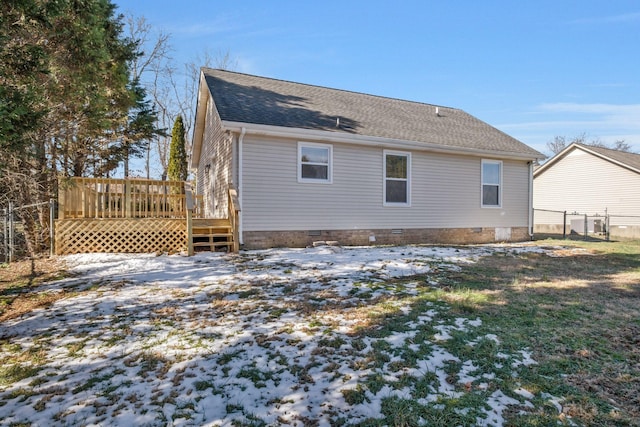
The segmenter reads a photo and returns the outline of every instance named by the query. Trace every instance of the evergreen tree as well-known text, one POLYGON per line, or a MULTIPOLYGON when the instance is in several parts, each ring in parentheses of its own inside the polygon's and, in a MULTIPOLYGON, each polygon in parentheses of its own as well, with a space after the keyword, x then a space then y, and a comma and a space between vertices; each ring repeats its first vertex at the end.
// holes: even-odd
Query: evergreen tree
POLYGON ((8 0, 0 2, 0 150, 5 154, 0 159, 0 173, 5 167, 10 169, 12 161, 9 157, 18 156, 29 151, 29 145, 34 134, 41 126, 43 117, 46 113, 46 104, 42 102, 44 95, 40 82, 47 74, 47 64, 50 53, 46 49, 44 34, 50 25, 51 15, 55 14, 55 8, 36 0, 8 0))
MULTIPOLYGON (((115 14, 116 6, 109 0, 3 0, 0 4, 0 153, 0 187, 1 203, 11 200, 18 206, 43 202, 56 195, 57 176, 85 176, 100 169, 104 172, 111 170, 128 155, 138 155, 137 147, 150 135, 148 123, 154 120, 153 111, 139 85, 131 75, 130 64, 139 53, 138 41, 123 37, 122 17, 115 14)), ((30 251, 37 249, 35 215, 23 218, 30 251)), ((40 213, 40 222, 48 217, 45 206, 40 213)))
POLYGON ((188 173, 187 157, 185 145, 185 131, 182 116, 179 114, 175 121, 172 132, 172 137, 170 146, 170 150, 168 170, 168 176, 170 180, 177 180, 184 181, 187 179, 188 173))

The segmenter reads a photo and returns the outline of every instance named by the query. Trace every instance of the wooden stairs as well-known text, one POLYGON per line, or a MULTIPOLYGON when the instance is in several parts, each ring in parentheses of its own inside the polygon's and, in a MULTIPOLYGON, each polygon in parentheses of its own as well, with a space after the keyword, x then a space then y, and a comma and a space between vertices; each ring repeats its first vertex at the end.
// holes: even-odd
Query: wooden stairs
POLYGON ((194 251, 208 251, 225 250, 229 252, 234 251, 234 236, 232 222, 228 219, 210 219, 194 218, 191 225, 193 248, 194 251))

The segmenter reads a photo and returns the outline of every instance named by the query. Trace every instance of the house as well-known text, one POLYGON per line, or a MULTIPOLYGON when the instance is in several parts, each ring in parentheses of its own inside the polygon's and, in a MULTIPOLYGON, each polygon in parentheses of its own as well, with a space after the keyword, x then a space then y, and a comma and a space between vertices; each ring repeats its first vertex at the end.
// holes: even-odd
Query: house
POLYGON ((587 232, 605 231, 606 221, 609 221, 608 232, 612 238, 640 238, 640 154, 631 153, 577 143, 573 143, 545 163, 534 172, 534 207, 536 211, 536 231, 545 232, 562 232, 562 227, 581 233, 586 226, 587 232), (555 215, 556 220, 551 220, 552 214, 544 211, 565 211, 573 217, 564 226, 555 215))
POLYGON ((196 193, 203 196, 206 217, 224 218, 227 211, 227 191, 236 188, 241 211, 239 217, 239 239, 245 248, 262 248, 279 246, 302 247, 317 241, 335 241, 345 245, 426 243, 472 243, 529 239, 531 230, 532 166, 535 160, 544 156, 530 147, 461 110, 214 69, 203 68, 201 72, 191 156, 191 168, 196 172, 196 193))

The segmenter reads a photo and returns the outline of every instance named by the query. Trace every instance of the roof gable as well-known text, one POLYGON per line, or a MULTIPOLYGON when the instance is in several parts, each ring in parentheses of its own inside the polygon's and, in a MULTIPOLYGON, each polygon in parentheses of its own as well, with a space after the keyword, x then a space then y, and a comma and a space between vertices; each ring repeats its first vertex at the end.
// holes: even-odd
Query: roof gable
POLYGON ((532 159, 545 157, 523 143, 459 109, 445 107, 285 81, 214 69, 202 68, 203 77, 222 121, 302 129, 319 130, 339 133, 439 145, 453 149, 467 149, 504 154, 511 154, 532 159))
POLYGON ((609 162, 625 168, 640 174, 640 154, 632 153, 607 148, 575 143, 573 143, 558 153, 543 165, 534 171, 534 177, 543 173, 559 161, 575 150, 580 150, 605 160, 609 162))

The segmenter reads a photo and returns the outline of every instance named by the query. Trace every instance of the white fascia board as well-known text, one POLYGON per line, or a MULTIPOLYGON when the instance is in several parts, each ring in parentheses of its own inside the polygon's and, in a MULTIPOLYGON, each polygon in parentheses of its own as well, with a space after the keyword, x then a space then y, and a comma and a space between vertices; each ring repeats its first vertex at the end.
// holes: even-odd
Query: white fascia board
POLYGON ((553 156, 546 162, 534 171, 534 178, 540 174, 544 171, 549 168, 550 165, 555 163, 567 153, 575 148, 581 148, 574 143, 572 143, 561 151, 553 156))
POLYGON ((380 147, 406 150, 425 151, 454 154, 463 154, 484 157, 533 161, 538 157, 531 155, 527 155, 508 152, 484 150, 460 147, 451 147, 438 144, 379 137, 327 131, 254 124, 240 122, 222 121, 223 129, 238 133, 244 127, 247 134, 259 135, 326 142, 354 144, 358 145, 380 147))
POLYGON ((572 143, 560 152, 555 155, 534 172, 534 177, 538 176, 552 165, 564 157, 571 151, 578 149, 604 160, 617 165, 621 167, 632 171, 640 174, 640 170, 637 169, 629 165, 611 158, 607 156, 590 149, 589 147, 581 144, 572 143))
POLYGON ((196 110, 194 128, 190 153, 190 169, 195 170, 199 163, 201 153, 203 134, 205 125, 207 104, 209 94, 204 75, 204 73, 200 70, 200 76, 197 101, 196 106, 196 110))

